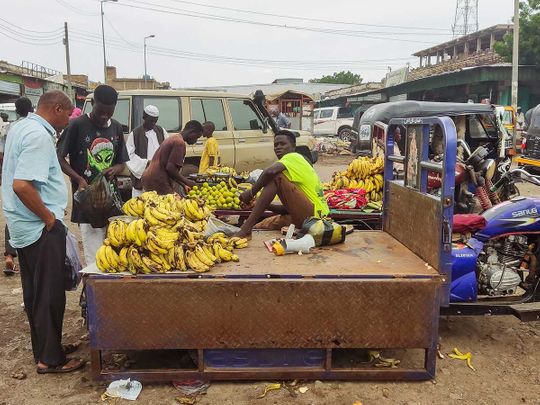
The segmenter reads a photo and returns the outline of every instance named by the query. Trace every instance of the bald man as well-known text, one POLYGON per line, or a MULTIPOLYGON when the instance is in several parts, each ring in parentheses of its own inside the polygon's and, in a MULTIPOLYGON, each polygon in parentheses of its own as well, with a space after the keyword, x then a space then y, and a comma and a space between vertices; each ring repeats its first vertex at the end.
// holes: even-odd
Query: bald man
POLYGON ((17 249, 19 260, 24 302, 30 326, 32 347, 38 373, 64 373, 80 368, 85 364, 79 359, 67 359, 61 343, 63 320, 66 300, 64 282, 66 250, 66 228, 62 221, 67 204, 68 193, 56 152, 54 139, 56 134, 67 126, 73 106, 70 100, 62 91, 52 91, 44 94, 39 100, 36 113, 32 113, 11 129, 6 145, 3 166, 4 180, 2 184, 3 210, 11 235, 11 245, 17 249))

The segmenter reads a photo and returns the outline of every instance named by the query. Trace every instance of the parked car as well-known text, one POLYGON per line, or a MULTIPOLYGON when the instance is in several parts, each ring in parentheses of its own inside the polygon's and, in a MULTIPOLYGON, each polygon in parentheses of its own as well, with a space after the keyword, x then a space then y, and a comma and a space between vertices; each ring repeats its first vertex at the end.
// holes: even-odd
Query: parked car
POLYGON ((350 107, 340 107, 337 106, 333 107, 327 107, 314 109, 313 128, 313 134, 317 136, 338 136, 343 140, 351 140, 352 133, 353 115, 352 111, 350 107))
MULTIPOLYGON (((222 165, 233 167, 239 172, 265 168, 276 160, 273 148, 274 133, 278 130, 275 122, 264 107, 264 95, 258 91, 253 99, 248 96, 222 92, 202 91, 155 90, 130 90, 119 92, 118 101, 113 118, 121 123, 126 137, 133 129, 142 124, 143 109, 148 105, 155 105, 160 111, 158 124, 163 127, 170 133, 178 133, 187 121, 196 120, 201 122, 212 121, 216 128, 214 136, 219 142, 222 165)), ((310 133, 306 131, 293 131, 297 137, 297 151, 313 164, 317 161, 317 152, 313 150, 315 143, 310 133)), ((202 137, 194 146, 188 146, 183 172, 185 175, 198 172, 204 141, 202 137)), ((127 170, 118 180, 119 189, 131 190, 131 181, 127 170)), ((89 113, 92 108, 90 103, 93 94, 89 94, 84 104, 83 113, 89 113)))
POLYGON ((0 112, 5 113, 8 115, 8 122, 11 122, 17 120, 17 116, 16 112, 15 103, 0 103, 0 112))
POLYGON ((522 138, 521 149, 521 155, 514 160, 522 167, 529 172, 536 174, 540 174, 540 105, 537 105, 536 107, 528 111, 526 115, 526 124, 527 126, 522 138))

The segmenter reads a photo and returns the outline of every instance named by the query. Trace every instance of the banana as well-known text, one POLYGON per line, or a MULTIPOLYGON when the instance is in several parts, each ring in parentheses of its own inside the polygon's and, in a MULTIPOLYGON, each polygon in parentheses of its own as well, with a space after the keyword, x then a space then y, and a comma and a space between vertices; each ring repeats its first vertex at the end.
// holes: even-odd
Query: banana
POLYGON ((185 212, 189 219, 193 220, 194 221, 198 221, 204 218, 204 217, 203 213, 199 210, 199 207, 197 203, 192 199, 190 199, 185 201, 185 212))
POLYGON ((248 247, 248 243, 246 242, 247 243, 237 244, 236 243, 235 248, 239 249, 246 248, 248 247))
POLYGON ((222 260, 226 262, 231 261, 232 259, 232 253, 220 245, 218 245, 218 254, 221 259, 222 260))
POLYGON ((231 260, 235 262, 239 262, 239 256, 235 254, 232 254, 231 256, 231 260))
POLYGON ((147 234, 145 228, 145 222, 143 219, 139 219, 136 221, 135 228, 135 232, 137 241, 140 241, 139 245, 143 245, 147 238, 147 234))
POLYGON ((149 258, 156 263, 162 267, 163 271, 167 271, 171 269, 172 268, 170 264, 164 256, 160 256, 152 252, 149 254, 149 258))
POLYGON ((112 248, 111 246, 105 246, 105 256, 107 261, 110 265, 111 268, 115 270, 118 268, 119 264, 119 258, 117 254, 112 248))
POLYGON ((157 254, 166 254, 168 250, 164 248, 157 243, 155 238, 152 233, 148 233, 148 237, 146 242, 146 246, 148 250, 157 254))
POLYGON ((239 238, 234 240, 234 247, 237 248, 247 247, 248 243, 248 239, 246 238, 239 238))
POLYGON ((212 243, 216 240, 218 240, 221 238, 225 238, 225 234, 222 232, 216 232, 207 238, 208 243, 212 243))
POLYGON ((111 267, 106 258, 105 251, 106 247, 107 246, 103 245, 97 250, 96 255, 96 264, 99 270, 104 271, 102 272, 107 272, 110 268, 111 267))
POLYGON ((204 264, 209 267, 213 266, 215 262, 211 260, 209 256, 207 256, 201 246, 200 245, 195 248, 194 252, 197 258, 204 264))
POLYGON ((158 263, 154 261, 147 256, 143 255, 142 257, 141 255, 142 261, 152 272, 164 272, 163 267, 158 263))
POLYGON ((124 272, 128 267, 128 258, 127 253, 128 255, 128 249, 127 247, 123 247, 120 251, 118 257, 119 255, 119 262, 120 266, 119 266, 124 272))
POLYGON ((176 269, 183 271, 187 271, 187 266, 185 260, 185 255, 184 250, 182 246, 177 244, 174 248, 174 254, 175 260, 176 266, 175 264, 176 269))
POLYGON ((191 269, 197 272, 204 272, 208 271, 210 267, 201 262, 197 257, 194 252, 188 251, 187 251, 185 256, 188 264, 191 269))
POLYGON ((144 218, 151 226, 155 226, 162 225, 162 222, 158 219, 152 215, 152 208, 148 207, 146 207, 144 213, 144 218))
POLYGON ((212 249, 211 245, 203 244, 201 246, 203 251, 208 258, 214 263, 218 261, 218 257, 215 256, 212 249))

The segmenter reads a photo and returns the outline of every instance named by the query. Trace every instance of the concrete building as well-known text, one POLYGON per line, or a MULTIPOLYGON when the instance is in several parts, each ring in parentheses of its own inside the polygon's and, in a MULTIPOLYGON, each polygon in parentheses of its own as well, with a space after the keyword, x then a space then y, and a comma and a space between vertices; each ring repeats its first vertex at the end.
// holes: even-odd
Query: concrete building
MULTIPOLYGON (((15 65, 4 61, 0 61, 0 103, 13 102, 20 96, 26 96, 36 105, 39 98, 44 92, 51 90, 61 90, 67 92, 67 80, 61 72, 28 61, 24 61, 19 65, 15 65)), ((87 95, 88 81, 86 78, 86 83, 73 82, 73 90, 77 99, 79 93, 83 98, 87 95)), ((82 102, 77 104, 81 106, 82 102)))
POLYGON ((145 77, 137 78, 121 78, 117 77, 117 71, 116 67, 112 66, 106 66, 106 84, 107 84, 113 87, 117 90, 125 90, 148 89, 170 89, 170 82, 159 82, 154 79, 155 78, 147 77, 145 82, 145 77))
MULTIPOLYGON (((383 87, 376 90, 363 90, 343 96, 335 96, 321 102, 321 105, 352 105, 353 107, 365 109, 375 103, 407 99, 413 100, 466 102, 470 101, 479 102, 488 98, 493 104, 511 105, 511 64, 504 62, 494 49, 495 42, 502 40, 505 34, 512 31, 512 25, 496 25, 471 34, 416 52, 419 62, 419 67, 411 69, 407 67, 399 70, 382 81, 383 87)), ((536 66, 519 65, 519 105, 526 110, 540 103, 540 68, 536 66)))

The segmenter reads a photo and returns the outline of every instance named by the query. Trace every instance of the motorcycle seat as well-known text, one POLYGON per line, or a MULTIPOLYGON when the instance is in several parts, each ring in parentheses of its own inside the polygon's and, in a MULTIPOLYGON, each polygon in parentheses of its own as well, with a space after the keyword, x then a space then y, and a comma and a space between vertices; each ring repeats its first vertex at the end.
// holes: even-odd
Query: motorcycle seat
POLYGON ((476 214, 455 214, 453 217, 453 233, 458 233, 463 234, 470 233, 474 233, 482 229, 487 225, 487 221, 482 215, 476 214))

